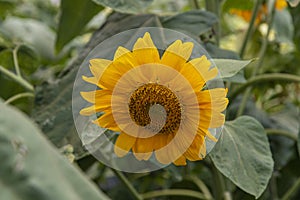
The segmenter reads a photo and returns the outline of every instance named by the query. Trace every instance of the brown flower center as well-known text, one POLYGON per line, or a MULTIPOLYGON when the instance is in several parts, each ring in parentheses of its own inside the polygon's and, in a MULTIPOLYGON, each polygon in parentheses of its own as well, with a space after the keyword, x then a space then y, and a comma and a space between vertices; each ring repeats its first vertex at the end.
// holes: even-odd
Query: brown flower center
POLYGON ((181 108, 179 100, 175 94, 167 87, 159 84, 153 83, 149 83, 140 87, 133 92, 130 98, 129 103, 129 112, 132 120, 138 125, 145 127, 151 131, 156 132, 163 134, 176 133, 179 128, 181 120, 181 108), (151 112, 154 113, 151 117, 151 112), (158 127, 160 127, 158 131, 158 127))

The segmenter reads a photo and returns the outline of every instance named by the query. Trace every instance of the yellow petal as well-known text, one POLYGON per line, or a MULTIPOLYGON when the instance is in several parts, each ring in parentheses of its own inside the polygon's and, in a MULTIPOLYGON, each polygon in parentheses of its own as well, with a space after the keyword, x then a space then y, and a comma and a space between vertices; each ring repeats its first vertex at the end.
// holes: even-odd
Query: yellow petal
POLYGON ((90 70, 95 78, 96 78, 98 81, 101 76, 103 72, 106 68, 107 67, 112 63, 112 61, 104 59, 91 59, 90 62, 90 70))
POLYGON ((114 58, 114 60, 116 60, 125 54, 127 54, 131 52, 127 49, 121 46, 119 46, 115 53, 114 58))
POLYGON ((90 77, 82 76, 82 79, 87 82, 95 85, 98 85, 98 79, 94 77, 90 77))
POLYGON ((108 90, 95 90, 97 91, 81 92, 80 91, 81 96, 87 101, 91 103, 96 103, 94 102, 98 101, 105 96, 107 96, 111 98, 111 96, 112 92, 108 90))
POLYGON ((210 70, 211 62, 207 59, 208 58, 204 55, 199 58, 196 58, 190 61, 189 60, 189 64, 193 65, 198 71, 201 75, 205 82, 206 82, 216 77, 218 73, 218 69, 215 67, 211 69, 210 70))
POLYGON ((121 157, 125 156, 132 147, 136 141, 136 138, 129 135, 123 132, 121 132, 116 141, 114 146, 114 150, 115 154, 119 157, 121 157))
POLYGON ((196 135, 192 143, 185 153, 184 155, 185 155, 188 160, 192 161, 201 160, 200 151, 201 148, 204 142, 205 142, 203 136, 197 135, 196 135))
POLYGON ((92 122, 94 123, 100 126, 100 127, 109 129, 115 131, 120 131, 120 130, 115 121, 112 114, 109 112, 106 113, 102 115, 102 116, 92 122))
POLYGON ((178 159, 173 162, 176 166, 183 166, 187 164, 186 162, 186 158, 184 156, 180 156, 178 159))
POLYGON ((135 156, 138 160, 147 160, 151 157, 153 150, 153 144, 154 142, 153 137, 148 137, 150 138, 137 138, 135 144, 132 149, 135 156))
POLYGON ((158 63, 160 59, 158 50, 157 49, 153 42, 149 33, 147 32, 146 32, 143 38, 139 38, 135 44, 134 43, 133 52, 135 57, 139 65, 153 63, 158 63))
POLYGON ((80 110, 80 115, 87 116, 89 116, 96 113, 97 111, 94 105, 93 106, 87 107, 80 110))
POLYGON ((180 71, 183 66, 187 61, 191 55, 193 47, 193 43, 189 42, 183 43, 181 42, 183 41, 177 40, 169 46, 164 53, 161 60, 161 64, 171 67, 172 67, 178 71, 180 71))

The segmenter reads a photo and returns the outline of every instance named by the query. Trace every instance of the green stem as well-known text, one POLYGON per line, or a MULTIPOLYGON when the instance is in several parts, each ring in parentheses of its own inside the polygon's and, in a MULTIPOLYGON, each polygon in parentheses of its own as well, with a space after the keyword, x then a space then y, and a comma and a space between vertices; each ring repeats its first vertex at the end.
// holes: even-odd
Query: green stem
POLYGON ((142 196, 140 195, 129 181, 124 175, 123 173, 115 169, 111 168, 111 169, 115 174, 123 183, 127 188, 129 191, 133 196, 136 200, 143 200, 142 196))
POLYGON ((193 6, 194 8, 198 10, 199 8, 200 10, 200 7, 197 0, 192 0, 193 6))
POLYGON ((259 12, 259 8, 260 9, 263 2, 263 0, 257 0, 253 10, 251 18, 247 32, 242 44, 242 46, 240 52, 240 57, 243 58, 247 45, 248 42, 250 38, 251 38, 254 31, 255 26, 255 22, 259 12))
MULTIPOLYGON (((271 15, 268 16, 268 21, 267 19, 268 25, 268 29, 266 35, 264 36, 262 46, 259 53, 259 58, 260 58, 258 63, 255 67, 252 73, 251 77, 255 77, 259 70, 262 66, 265 55, 269 42, 268 38, 271 31, 274 18, 275 10, 275 0, 273 4, 271 11, 272 9, 271 15)), ((246 106, 246 104, 250 95, 252 89, 250 86, 245 92, 245 93, 243 96, 241 103, 237 112, 237 116, 235 117, 238 117, 242 115, 246 106)))
POLYGON ((300 185, 300 177, 299 177, 291 188, 286 192, 282 198, 282 200, 287 200, 292 199, 291 197, 297 192, 299 191, 300 185))
POLYGON ((20 46, 19 45, 17 46, 16 47, 13 51, 13 59, 16 72, 17 76, 21 76, 20 69, 18 61, 17 54, 18 51, 20 46))
POLYGON ((163 190, 153 191, 142 194, 143 199, 150 199, 165 196, 177 196, 192 197, 198 199, 206 199, 204 195, 201 193, 196 191, 185 189, 165 189, 163 190))
POLYGON ((229 200, 231 199, 231 195, 229 191, 226 191, 225 181, 223 176, 216 167, 212 163, 212 171, 214 178, 216 191, 215 196, 216 194, 216 200, 229 200))
POLYGON ((300 76, 292 75, 293 74, 275 73, 269 73, 271 74, 267 74, 259 75, 249 79, 245 84, 241 86, 230 95, 230 98, 232 102, 237 96, 238 95, 247 88, 250 87, 251 87, 259 83, 265 82, 282 81, 296 82, 300 82, 300 76))
POLYGON ((278 135, 287 137, 295 141, 296 143, 297 141, 297 135, 294 134, 284 130, 268 129, 265 130, 268 135, 278 135))
POLYGON ((9 104, 18 99, 28 97, 34 97, 34 94, 32 93, 26 92, 28 93, 20 93, 11 97, 5 101, 5 104, 9 104))
POLYGON ((209 190, 206 186, 204 182, 196 176, 187 176, 187 179, 191 181, 196 184, 198 188, 202 191, 204 196, 205 196, 205 199, 213 199, 213 198, 209 190))
POLYGON ((16 75, 3 67, 0 64, 0 72, 1 72, 15 81, 21 85, 26 89, 29 91, 34 92, 34 88, 31 84, 21 77, 16 75))
MULTIPOLYGON (((205 2, 206 10, 211 12, 215 14, 216 15, 219 20, 220 18, 220 12, 221 14, 220 7, 221 9, 220 2, 222 0, 205 0, 205 2)), ((216 42, 218 46, 220 42, 221 30, 221 24, 222 23, 218 22, 214 29, 216 34, 216 42)))

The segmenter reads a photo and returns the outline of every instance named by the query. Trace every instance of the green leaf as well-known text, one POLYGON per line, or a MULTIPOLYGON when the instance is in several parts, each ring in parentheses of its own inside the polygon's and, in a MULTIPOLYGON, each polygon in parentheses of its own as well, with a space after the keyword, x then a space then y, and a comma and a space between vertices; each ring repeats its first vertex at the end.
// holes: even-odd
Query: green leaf
POLYGON ((16 41, 20 41, 21 43, 25 43, 34 47, 35 51, 38 52, 41 57, 47 60, 55 60, 54 49, 54 44, 55 36, 53 31, 47 26, 43 23, 39 21, 32 19, 26 19, 15 17, 7 17, 0 27, 5 34, 12 40, 16 41))
POLYGON ((104 6, 110 7, 111 8, 122 13, 143 13, 147 7, 148 6, 152 3, 153 0, 113 0, 93 0, 94 2, 104 6))
POLYGON ((290 13, 287 9, 285 9, 278 11, 278 10, 275 12, 274 19, 273 27, 275 31, 276 35, 276 40, 279 42, 293 43, 293 38, 294 30, 293 21, 292 17, 290 13))
POLYGON ((36 127, 25 115, 15 109, 0 102, 0 108, 1 112, 0 119, 0 157, 1 161, 0 170, 0 199, 23 200, 28 200, 37 199, 41 200, 60 199, 71 199, 75 200, 86 199, 94 200, 103 199, 108 199, 104 193, 103 193, 93 184, 76 168, 64 157, 47 141, 36 127))
POLYGON ((254 195, 257 199, 263 193, 267 186, 273 170, 274 163, 272 159, 272 155, 270 149, 268 139, 261 124, 252 117, 242 116, 233 121, 226 122, 218 142, 210 154, 209 154, 214 164, 218 170, 240 188, 248 193, 254 195))
POLYGON ((229 11, 231 9, 247 10, 251 11, 254 5, 255 1, 251 0, 242 1, 244 2, 242 4, 240 0, 226 0, 224 4, 223 5, 223 11, 229 11))
POLYGON ((212 28, 218 21, 217 17, 212 13, 210 12, 197 10, 193 10, 191 11, 185 12, 177 15, 165 18, 162 18, 161 22, 163 26, 163 27, 168 28, 189 34, 192 34, 196 36, 199 36, 207 32, 212 29, 212 28))
POLYGON ((0 19, 4 19, 6 17, 7 13, 14 9, 16 4, 16 1, 12 0, 0 0, 0 19))
POLYGON ((296 7, 300 2, 300 0, 287 0, 287 1, 291 7, 296 7))
POLYGON ((223 59, 213 59, 213 61, 216 65, 220 72, 221 77, 224 78, 229 78, 234 76, 235 75, 245 67, 254 61, 256 59, 248 60, 241 60, 223 59))
POLYGON ((86 25, 99 11, 103 9, 103 7, 95 3, 91 0, 63 0, 61 3, 61 14, 57 33, 56 44, 56 50, 59 51, 69 42, 74 38, 80 34, 81 34, 86 25))

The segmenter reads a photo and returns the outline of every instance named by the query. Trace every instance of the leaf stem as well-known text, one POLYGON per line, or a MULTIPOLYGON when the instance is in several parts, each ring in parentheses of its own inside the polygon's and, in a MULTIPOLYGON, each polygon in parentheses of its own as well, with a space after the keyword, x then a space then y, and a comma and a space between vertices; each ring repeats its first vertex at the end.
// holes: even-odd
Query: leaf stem
POLYGON ((20 76, 21 77, 20 69, 17 56, 18 51, 20 46, 18 44, 15 49, 13 51, 13 59, 14 65, 16 72, 17 76, 20 76))
POLYGON ((249 87, 251 87, 259 83, 265 82, 282 81, 296 82, 300 82, 300 76, 292 75, 293 74, 277 73, 269 73, 271 74, 267 74, 259 75, 249 79, 248 81, 233 92, 230 96, 231 101, 237 97, 242 91, 249 87))
POLYGON ((259 12, 259 8, 260 9, 263 2, 263 0, 257 0, 253 10, 251 18, 248 29, 247 28, 247 32, 242 44, 242 46, 240 52, 240 57, 243 58, 247 45, 247 44, 253 33, 255 26, 255 22, 259 12))
POLYGON ((26 93, 20 93, 15 95, 11 97, 5 101, 5 104, 9 104, 18 99, 28 97, 34 97, 34 94, 29 92, 24 92, 26 93))
POLYGON ((34 92, 34 88, 31 84, 21 77, 16 75, 0 65, 0 72, 1 72, 15 81, 21 85, 26 89, 29 91, 34 92))
POLYGON ((293 140, 296 142, 297 142, 297 135, 290 132, 283 130, 271 129, 267 129, 265 130, 268 135, 277 135, 284 136, 293 140))
MULTIPOLYGON (((262 46, 259 53, 259 59, 260 57, 258 64, 255 66, 251 76, 252 77, 256 76, 263 63, 265 54, 268 46, 269 42, 268 38, 271 31, 274 18, 275 10, 275 0, 272 5, 272 9, 271 15, 269 15, 267 20, 268 28, 267 32, 263 39, 262 46)), ((252 89, 250 86, 245 92, 242 99, 241 103, 237 112, 237 116, 235 117, 238 117, 242 115, 246 106, 246 104, 250 95, 252 89)))
POLYGON ((143 200, 142 196, 141 196, 129 181, 124 175, 123 173, 115 169, 111 168, 110 168, 115 174, 123 183, 136 200, 143 200))
POLYGON ((200 10, 200 7, 197 0, 192 0, 193 6, 194 8, 198 10, 199 8, 200 10))
MULTIPOLYGON (((222 0, 205 0, 205 2, 206 10, 211 12, 215 14, 216 15, 219 20, 220 18, 220 12, 221 14, 220 7, 220 1, 222 0)), ((216 42, 218 46, 220 42, 221 30, 220 20, 214 27, 214 29, 213 29, 216 35, 216 42)))
POLYGON ((216 194, 216 200, 231 200, 231 195, 229 191, 226 191, 226 189, 224 177, 220 172, 215 166, 212 161, 212 171, 214 178, 214 179, 216 186, 216 191, 215 196, 216 194))
POLYGON ((291 199, 291 198, 295 193, 299 191, 300 185, 300 176, 295 182, 293 186, 286 192, 282 198, 282 200, 287 200, 291 199))
POLYGON ((153 191, 142 194, 143 198, 146 199, 150 199, 158 197, 167 196, 179 196, 192 197, 198 199, 206 199, 204 195, 202 193, 195 191, 187 189, 165 189, 163 190, 153 191))
POLYGON ((195 184, 196 184, 198 188, 202 191, 204 196, 205 196, 205 199, 213 199, 212 195, 207 187, 203 181, 196 176, 187 176, 186 178, 191 181, 195 184))

